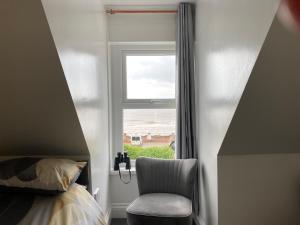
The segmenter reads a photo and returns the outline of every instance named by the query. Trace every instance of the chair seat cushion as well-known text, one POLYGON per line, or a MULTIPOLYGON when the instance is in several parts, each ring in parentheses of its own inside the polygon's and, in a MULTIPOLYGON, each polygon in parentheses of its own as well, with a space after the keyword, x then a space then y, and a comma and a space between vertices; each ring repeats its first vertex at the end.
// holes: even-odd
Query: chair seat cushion
POLYGON ((158 217, 163 217, 174 218, 187 217, 191 216, 192 212, 192 204, 190 200, 180 195, 164 193, 153 193, 147 194, 142 195, 135 200, 127 209, 127 213, 135 215, 147 216, 158 217))

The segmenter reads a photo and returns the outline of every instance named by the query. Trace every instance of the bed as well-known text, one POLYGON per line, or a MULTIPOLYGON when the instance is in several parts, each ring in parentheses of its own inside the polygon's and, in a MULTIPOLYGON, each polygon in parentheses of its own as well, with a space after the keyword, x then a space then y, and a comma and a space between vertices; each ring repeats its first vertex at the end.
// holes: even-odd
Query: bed
POLYGON ((88 167, 85 167, 77 181, 71 184, 66 191, 50 195, 30 192, 25 189, 27 191, 14 191, 14 189, 9 189, 9 191, 0 189, 0 224, 3 225, 106 225, 103 213, 100 207, 89 192, 89 184, 88 167))

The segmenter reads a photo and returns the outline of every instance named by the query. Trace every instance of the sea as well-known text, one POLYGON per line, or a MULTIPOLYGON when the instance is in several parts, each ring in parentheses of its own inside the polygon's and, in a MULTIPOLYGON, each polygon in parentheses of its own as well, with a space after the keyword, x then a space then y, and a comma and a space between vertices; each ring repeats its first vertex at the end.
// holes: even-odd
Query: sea
POLYGON ((176 109, 125 109, 123 112, 123 132, 129 135, 133 135, 140 136, 151 134, 152 135, 161 135, 163 136, 168 135, 175 134, 176 124, 176 109))

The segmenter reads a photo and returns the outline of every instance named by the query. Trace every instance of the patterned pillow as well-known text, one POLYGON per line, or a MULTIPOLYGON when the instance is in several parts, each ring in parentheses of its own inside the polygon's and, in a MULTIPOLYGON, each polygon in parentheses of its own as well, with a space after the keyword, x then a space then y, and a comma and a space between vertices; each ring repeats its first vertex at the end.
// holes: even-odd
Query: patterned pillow
POLYGON ((75 182, 79 176, 82 170, 85 166, 87 162, 76 162, 71 160, 65 159, 53 159, 31 158, 19 158, 15 159, 12 159, 0 162, 0 184, 2 187, 19 188, 42 190, 63 192, 68 190, 69 186, 75 182))

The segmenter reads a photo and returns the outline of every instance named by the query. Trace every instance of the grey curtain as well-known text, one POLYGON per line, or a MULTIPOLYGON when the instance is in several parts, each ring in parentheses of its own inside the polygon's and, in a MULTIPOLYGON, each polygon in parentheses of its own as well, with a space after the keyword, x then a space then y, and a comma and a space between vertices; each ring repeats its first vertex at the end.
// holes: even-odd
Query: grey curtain
MULTIPOLYGON (((183 3, 179 4, 177 31, 177 131, 176 144, 177 158, 183 159, 192 158, 198 159, 197 137, 196 130, 196 124, 195 93, 194 45, 195 44, 194 5, 190 3, 183 3)), ((199 186, 198 173, 197 175, 197 179, 193 201, 195 215, 199 213, 199 186)))

